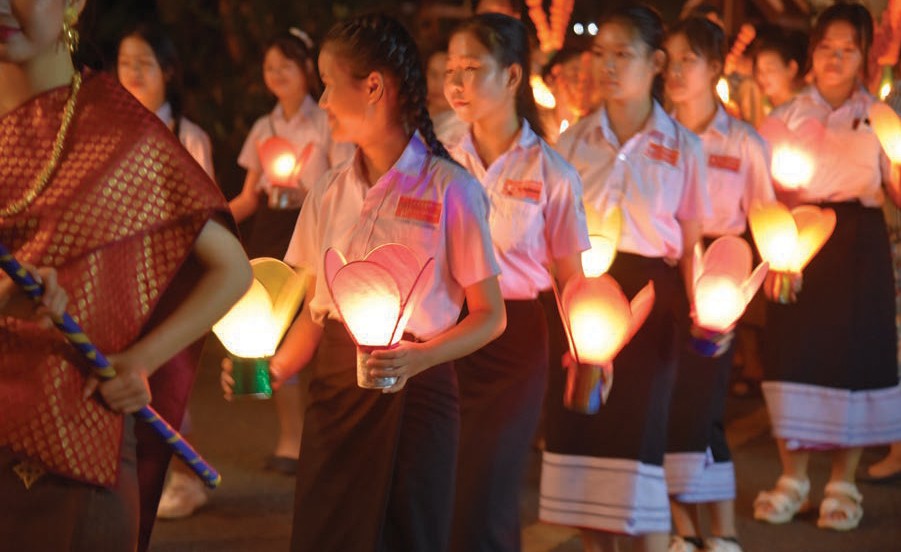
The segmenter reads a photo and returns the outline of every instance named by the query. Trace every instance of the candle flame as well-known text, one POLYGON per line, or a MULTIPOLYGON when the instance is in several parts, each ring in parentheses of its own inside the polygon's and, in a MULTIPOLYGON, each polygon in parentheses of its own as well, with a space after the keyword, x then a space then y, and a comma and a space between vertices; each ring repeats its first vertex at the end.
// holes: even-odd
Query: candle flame
POLYGON ((784 144, 774 147, 772 162, 772 175, 784 188, 793 190, 805 187, 810 183, 814 172, 814 165, 809 155, 803 151, 788 145, 784 144))
POLYGON ((728 278, 712 276, 698 280, 695 289, 695 312, 699 326, 713 331, 722 332, 728 331, 741 315, 745 309, 746 305, 741 289, 737 284, 728 278))
POLYGON ((716 92, 720 99, 724 105, 728 105, 730 101, 730 91, 729 84, 725 77, 721 77, 718 81, 716 85, 716 92))

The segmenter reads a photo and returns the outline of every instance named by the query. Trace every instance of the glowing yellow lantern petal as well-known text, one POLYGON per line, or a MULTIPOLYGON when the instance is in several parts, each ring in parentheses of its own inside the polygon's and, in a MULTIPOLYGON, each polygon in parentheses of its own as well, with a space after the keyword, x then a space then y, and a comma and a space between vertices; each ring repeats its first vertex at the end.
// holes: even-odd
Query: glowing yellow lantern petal
POLYGON ((891 159, 892 163, 901 163, 901 120, 892 108, 885 104, 880 102, 875 102, 870 106, 869 113, 870 122, 887 156, 891 159))
POLYGON ((744 311, 746 306, 745 298, 739 286, 731 278, 718 275, 703 275, 695 284, 694 298, 695 314, 697 323, 700 327, 718 332, 726 332, 732 327, 744 311))
POLYGON ((589 205, 585 205, 586 220, 590 236, 591 249, 582 253, 581 258, 584 276, 593 277, 599 276, 607 271, 614 260, 622 228, 622 213, 619 207, 610 208, 604 216, 589 205))
POLYGON ((829 238, 834 230, 836 223, 836 215, 832 209, 824 209, 811 205, 802 205, 791 211, 797 228, 798 236, 798 242, 794 268, 794 272, 801 272, 818 252, 829 238))
POLYGON ((262 358, 272 356, 280 339, 272 314, 272 301, 264 286, 258 280, 254 280, 248 291, 212 329, 229 352, 238 357, 247 358, 262 358))
POLYGON ((772 270, 783 272, 793 272, 795 268, 798 246, 798 231, 793 217, 786 207, 780 203, 754 204, 749 212, 749 223, 754 240, 762 257, 769 265, 772 270))

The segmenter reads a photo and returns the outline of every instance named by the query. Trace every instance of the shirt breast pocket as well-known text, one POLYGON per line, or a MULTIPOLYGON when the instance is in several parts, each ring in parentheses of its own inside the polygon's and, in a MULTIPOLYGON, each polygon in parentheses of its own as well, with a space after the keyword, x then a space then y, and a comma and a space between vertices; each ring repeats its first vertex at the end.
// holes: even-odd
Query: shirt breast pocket
POLYGON ((543 218, 542 207, 539 203, 524 199, 515 198, 490 191, 491 208, 489 217, 490 229, 493 243, 498 250, 504 252, 516 250, 527 251, 539 244, 543 230, 543 218))

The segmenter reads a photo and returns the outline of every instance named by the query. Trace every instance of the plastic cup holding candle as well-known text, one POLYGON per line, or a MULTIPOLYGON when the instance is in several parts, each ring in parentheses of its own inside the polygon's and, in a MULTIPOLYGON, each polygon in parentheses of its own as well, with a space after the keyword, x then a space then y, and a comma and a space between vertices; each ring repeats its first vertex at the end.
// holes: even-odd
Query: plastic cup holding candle
POLYGON ((781 203, 753 204, 749 214, 749 223, 753 237, 761 256, 769 265, 770 272, 774 274, 769 283, 768 296, 778 303, 785 304, 793 302, 797 288, 795 284, 803 270, 830 237, 835 227, 836 221, 835 212, 831 209, 824 209, 811 205, 802 205, 790 211, 781 203))
POLYGON ((724 236, 714 241, 704 253, 701 244, 696 245, 693 261, 693 304, 694 321, 691 343, 695 351, 704 356, 714 356, 722 351, 722 346, 734 326, 765 279, 769 265, 765 262, 752 271, 752 250, 746 241, 734 236, 724 236))
POLYGON ((611 392, 613 378, 613 359, 631 339, 645 321, 651 310, 654 300, 653 282, 649 282, 629 303, 616 281, 610 276, 605 274, 597 277, 574 276, 566 285, 562 294, 557 294, 558 304, 574 365, 569 366, 563 403, 568 409, 585 414, 596 414, 611 392))
POLYGON ((312 151, 312 142, 307 144, 298 156, 296 146, 286 139, 278 136, 272 136, 263 142, 259 148, 259 155, 264 173, 271 184, 269 195, 269 207, 275 209, 295 209, 300 207, 304 195, 299 185, 299 175, 305 163, 312 151))
POLYGON ((272 393, 269 370, 269 361, 292 321, 303 299, 304 293, 304 279, 285 263, 271 258, 259 258, 251 261, 254 277, 251 287, 226 315, 213 326, 213 331, 226 348, 232 361, 233 394, 238 397, 253 398, 270 398, 272 393))
POLYGON ((324 262, 326 282, 333 301, 346 327, 357 347, 357 383, 361 388, 374 389, 390 388, 397 383, 397 377, 371 377, 367 362, 374 350, 394 347, 401 340, 407 324, 423 292, 427 288, 432 277, 432 258, 421 264, 412 250, 402 244, 385 244, 371 251, 361 260, 347 262, 342 254, 333 248, 327 249, 324 262))

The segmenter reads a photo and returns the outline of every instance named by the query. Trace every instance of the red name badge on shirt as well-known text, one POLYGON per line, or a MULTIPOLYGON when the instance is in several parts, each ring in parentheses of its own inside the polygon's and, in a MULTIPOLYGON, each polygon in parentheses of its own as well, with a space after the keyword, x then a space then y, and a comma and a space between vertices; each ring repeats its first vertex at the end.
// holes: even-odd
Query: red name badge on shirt
POLYGON ((741 165, 740 158, 726 155, 717 155, 711 154, 708 158, 708 167, 726 170, 733 172, 738 172, 741 165))
POLYGON ((527 180, 518 181, 509 179, 504 182, 502 189, 502 194, 515 199, 526 200, 538 203, 540 199, 543 185, 541 181, 527 180))
POLYGON ((440 220, 442 204, 438 202, 403 196, 399 199, 395 214, 396 217, 419 222, 423 222, 432 225, 437 225, 440 220))
POLYGON ((675 166, 679 158, 679 150, 668 148, 661 144, 652 142, 651 141, 645 154, 651 160, 660 162, 664 162, 672 166, 675 166))

